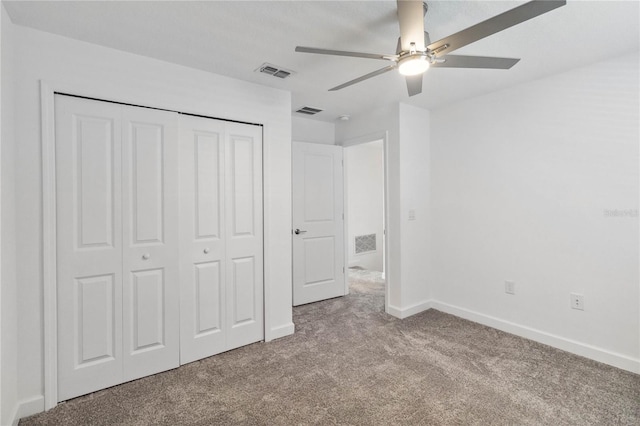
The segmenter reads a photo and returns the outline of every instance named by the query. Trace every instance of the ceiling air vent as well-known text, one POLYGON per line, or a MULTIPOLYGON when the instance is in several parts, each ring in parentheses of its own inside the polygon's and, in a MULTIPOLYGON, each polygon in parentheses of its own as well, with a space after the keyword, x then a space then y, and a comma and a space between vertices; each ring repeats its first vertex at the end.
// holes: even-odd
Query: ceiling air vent
POLYGON ((285 78, 291 75, 291 73, 287 71, 281 70, 279 70, 272 75, 276 76, 274 77, 285 78))
POLYGON ((313 107, 305 106, 295 111, 298 113, 309 115, 314 115, 324 110, 316 108, 313 107))
POLYGON ((257 69, 255 71, 275 77, 283 79, 288 77, 294 73, 293 71, 268 63, 264 63, 257 69))

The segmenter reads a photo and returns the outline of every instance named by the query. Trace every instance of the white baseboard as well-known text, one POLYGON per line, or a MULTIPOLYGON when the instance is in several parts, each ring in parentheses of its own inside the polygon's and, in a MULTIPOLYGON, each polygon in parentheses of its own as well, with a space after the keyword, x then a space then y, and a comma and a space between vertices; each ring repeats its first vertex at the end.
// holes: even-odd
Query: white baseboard
POLYGON ((44 411, 44 396, 38 396, 19 401, 15 409, 14 414, 12 417, 12 425, 17 426, 20 419, 31 415, 39 413, 44 411))
POLYGON ((487 315, 459 307, 436 301, 432 301, 432 308, 447 313, 506 332, 538 342, 581 356, 638 374, 640 374, 640 359, 627 356, 545 332, 487 315))
POLYGON ((295 326, 293 322, 287 324, 273 328, 271 328, 269 335, 265 341, 269 341, 290 335, 295 333, 295 326))
POLYGON ((432 300, 427 300, 407 307, 401 308, 389 305, 386 311, 389 314, 400 319, 403 319, 408 317, 414 315, 432 308, 432 300))

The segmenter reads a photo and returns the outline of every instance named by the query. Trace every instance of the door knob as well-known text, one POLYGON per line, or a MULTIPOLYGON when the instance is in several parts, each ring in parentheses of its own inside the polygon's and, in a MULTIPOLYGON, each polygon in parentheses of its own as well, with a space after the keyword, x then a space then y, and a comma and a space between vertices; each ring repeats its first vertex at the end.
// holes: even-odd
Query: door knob
POLYGON ((297 229, 295 229, 294 232, 296 235, 305 233, 308 231, 297 229))
POLYGON ((206 255, 207 254, 211 251, 210 250, 207 246, 206 249, 205 247, 203 251, 206 255))
POLYGON ((150 258, 150 254, 148 253, 146 253, 142 255, 142 259, 144 260, 148 260, 150 258))

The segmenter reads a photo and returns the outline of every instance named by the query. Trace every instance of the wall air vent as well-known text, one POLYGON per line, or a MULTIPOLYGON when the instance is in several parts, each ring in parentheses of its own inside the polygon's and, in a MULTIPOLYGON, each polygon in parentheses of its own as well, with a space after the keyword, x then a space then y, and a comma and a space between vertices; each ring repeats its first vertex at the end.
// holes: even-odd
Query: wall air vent
POLYGON ((369 234, 367 235, 355 236, 354 246, 355 250, 355 254, 370 252, 376 252, 376 234, 369 234))
POLYGON ((264 63, 257 69, 255 71, 275 77, 283 79, 288 77, 294 73, 293 71, 268 63, 264 63))
POLYGON ((314 115, 324 110, 316 108, 313 107, 305 106, 295 111, 298 113, 309 115, 314 115))

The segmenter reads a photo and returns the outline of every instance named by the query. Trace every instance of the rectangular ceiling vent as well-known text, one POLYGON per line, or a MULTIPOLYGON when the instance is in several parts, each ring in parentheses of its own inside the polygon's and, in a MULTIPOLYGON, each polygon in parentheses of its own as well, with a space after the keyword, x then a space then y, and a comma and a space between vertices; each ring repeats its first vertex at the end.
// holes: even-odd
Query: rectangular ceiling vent
POLYGON ((313 107, 305 106, 295 111, 298 113, 309 115, 314 115, 324 110, 316 108, 313 107))
POLYGON ((288 77, 294 73, 293 71, 268 63, 264 63, 257 69, 255 71, 275 77, 283 79, 288 77))

